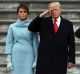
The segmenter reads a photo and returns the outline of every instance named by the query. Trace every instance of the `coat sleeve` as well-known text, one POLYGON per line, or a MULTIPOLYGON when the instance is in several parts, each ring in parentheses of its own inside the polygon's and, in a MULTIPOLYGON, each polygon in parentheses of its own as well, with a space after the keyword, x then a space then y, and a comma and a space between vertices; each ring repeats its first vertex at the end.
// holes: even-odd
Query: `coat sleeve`
POLYGON ((38 51, 37 53, 38 49, 39 41, 38 33, 35 33, 33 37, 33 44, 34 54, 35 56, 33 57, 35 57, 33 65, 33 69, 34 68, 36 67, 37 57, 38 51))
POLYGON ((35 32, 39 32, 40 31, 40 27, 42 18, 41 19, 38 15, 30 24, 28 28, 30 31, 35 32))
POLYGON ((37 55, 38 48, 39 42, 39 40, 38 33, 35 33, 33 37, 33 50, 34 48, 35 58, 37 55))
POLYGON ((10 26, 8 31, 6 41, 5 54, 11 54, 14 42, 13 40, 13 36, 12 27, 10 26))
POLYGON ((75 64, 75 39, 74 35, 73 24, 71 22, 70 27, 70 29, 68 38, 69 50, 69 57, 67 58, 69 58, 68 62, 71 62, 75 64))

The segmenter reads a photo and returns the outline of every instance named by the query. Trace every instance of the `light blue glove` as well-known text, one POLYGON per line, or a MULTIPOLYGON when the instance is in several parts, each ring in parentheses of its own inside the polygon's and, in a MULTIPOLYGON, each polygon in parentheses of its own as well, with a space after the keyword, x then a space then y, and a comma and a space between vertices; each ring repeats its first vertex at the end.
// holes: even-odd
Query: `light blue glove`
POLYGON ((13 70, 11 58, 11 55, 7 55, 7 69, 11 71, 12 70, 13 70))
POLYGON ((36 69, 37 57, 36 57, 34 62, 32 68, 36 69))

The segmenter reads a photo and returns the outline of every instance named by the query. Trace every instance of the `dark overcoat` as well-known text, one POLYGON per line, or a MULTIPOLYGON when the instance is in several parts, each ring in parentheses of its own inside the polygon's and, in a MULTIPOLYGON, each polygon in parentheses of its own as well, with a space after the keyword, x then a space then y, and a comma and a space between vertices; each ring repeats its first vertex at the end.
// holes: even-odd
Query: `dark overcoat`
POLYGON ((53 26, 53 24, 52 17, 42 18, 41 19, 38 15, 30 24, 28 28, 30 31, 35 32, 39 32, 40 34, 40 42, 38 50, 38 56, 37 61, 36 74, 66 74, 67 67, 67 63, 70 62, 75 63, 75 43, 74 36, 73 25, 70 21, 66 20, 61 17, 61 20, 59 28, 56 34, 54 31, 53 26))

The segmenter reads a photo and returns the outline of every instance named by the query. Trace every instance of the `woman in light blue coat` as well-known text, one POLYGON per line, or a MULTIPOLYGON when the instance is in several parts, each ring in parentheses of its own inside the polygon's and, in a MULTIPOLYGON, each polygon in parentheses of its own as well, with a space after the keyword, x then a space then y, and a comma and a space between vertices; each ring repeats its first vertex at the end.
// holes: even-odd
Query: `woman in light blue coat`
POLYGON ((12 66, 10 67, 13 69, 12 74, 33 74, 33 64, 37 55, 38 40, 38 35, 35 33, 33 33, 28 30, 28 26, 30 22, 31 21, 27 18, 29 14, 29 10, 27 6, 24 4, 20 4, 18 8, 17 9, 18 20, 14 23, 10 25, 7 36, 6 42, 6 46, 5 53, 8 55, 6 56, 10 56, 8 58, 8 62, 9 62, 7 66, 8 67, 12 66))

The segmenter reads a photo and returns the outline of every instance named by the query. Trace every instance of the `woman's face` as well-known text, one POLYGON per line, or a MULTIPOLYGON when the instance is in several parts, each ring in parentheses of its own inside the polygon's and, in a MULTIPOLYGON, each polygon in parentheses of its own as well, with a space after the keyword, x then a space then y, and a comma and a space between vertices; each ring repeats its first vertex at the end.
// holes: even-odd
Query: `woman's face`
POLYGON ((27 19, 28 15, 27 10, 23 9, 25 8, 20 8, 18 12, 18 16, 20 20, 24 20, 27 19))

